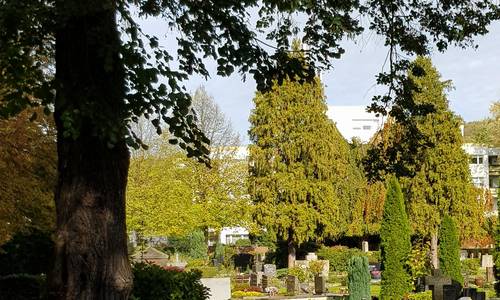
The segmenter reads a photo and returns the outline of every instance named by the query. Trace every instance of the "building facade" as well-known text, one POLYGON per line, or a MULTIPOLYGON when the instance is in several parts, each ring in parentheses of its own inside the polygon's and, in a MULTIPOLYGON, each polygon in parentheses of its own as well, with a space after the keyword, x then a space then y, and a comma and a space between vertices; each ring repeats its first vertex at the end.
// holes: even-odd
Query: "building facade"
POLYGON ((500 148, 494 148, 473 144, 464 144, 463 149, 469 156, 469 166, 471 173, 472 180, 475 186, 489 190, 493 196, 494 202, 494 211, 498 212, 498 193, 500 186, 500 148))
POLYGON ((335 122, 337 128, 345 139, 350 142, 355 137, 359 138, 362 143, 368 143, 378 130, 382 129, 384 122, 384 117, 366 111, 366 106, 336 106, 328 105, 327 117, 335 122))

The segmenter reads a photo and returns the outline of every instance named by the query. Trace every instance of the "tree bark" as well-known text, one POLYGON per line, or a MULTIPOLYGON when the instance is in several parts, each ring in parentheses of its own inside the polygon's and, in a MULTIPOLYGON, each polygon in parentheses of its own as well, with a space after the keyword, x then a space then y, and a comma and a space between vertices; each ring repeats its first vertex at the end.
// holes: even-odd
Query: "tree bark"
POLYGON ((55 241, 55 257, 49 279, 49 299, 128 299, 132 285, 132 277, 127 252, 125 217, 125 194, 129 161, 129 152, 124 139, 125 118, 124 87, 124 68, 119 56, 120 41, 116 21, 116 8, 111 0, 78 1, 74 0, 60 0, 55 3, 59 18, 56 33, 56 68, 57 90, 54 116, 57 130, 58 178, 55 195, 57 217, 55 241), (117 128, 112 144, 106 132, 106 122, 117 128))
POLYGON ((293 235, 291 234, 289 234, 288 241, 287 240, 288 246, 288 268, 291 268, 295 266, 296 256, 296 243, 294 242, 293 235))
POLYGON ((433 232, 431 236, 431 263, 433 268, 435 269, 439 269, 438 249, 438 237, 436 232, 433 232))

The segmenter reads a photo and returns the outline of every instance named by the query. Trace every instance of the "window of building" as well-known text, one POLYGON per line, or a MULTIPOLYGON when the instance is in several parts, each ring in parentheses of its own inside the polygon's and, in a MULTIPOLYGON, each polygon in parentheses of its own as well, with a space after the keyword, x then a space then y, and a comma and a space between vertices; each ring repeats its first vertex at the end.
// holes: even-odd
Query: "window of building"
POLYGON ((470 159, 470 164, 483 164, 483 157, 481 156, 472 156, 470 159))
POLYGON ((483 177, 473 177, 472 180, 473 184, 477 187, 484 187, 485 185, 485 178, 483 177))
POLYGON ((499 157, 495 155, 496 156, 489 156, 488 158, 490 166, 491 165, 498 165, 500 164, 499 157))
POLYGON ((489 183, 489 187, 492 188, 500 188, 500 176, 490 176, 489 181, 490 181, 489 183))
POLYGON ((362 128, 364 129, 362 130, 370 130, 371 128, 372 127, 368 125, 364 125, 362 128))
POLYGON ((238 240, 243 239, 247 239, 249 238, 248 234, 229 234, 227 235, 226 236, 226 244, 233 244, 238 240))

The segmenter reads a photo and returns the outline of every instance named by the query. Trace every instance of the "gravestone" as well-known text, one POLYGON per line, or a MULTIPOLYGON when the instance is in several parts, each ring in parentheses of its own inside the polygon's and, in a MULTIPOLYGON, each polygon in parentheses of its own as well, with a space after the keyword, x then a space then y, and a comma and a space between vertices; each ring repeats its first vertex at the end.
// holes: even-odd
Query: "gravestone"
POLYGON ((494 272, 494 268, 492 267, 486 267, 486 281, 490 283, 492 283, 495 279, 494 272))
POLYGON ((315 278, 315 288, 314 290, 316 295, 323 294, 327 293, 326 292, 326 277, 325 277, 321 275, 316 275, 315 278))
POLYGON ((329 268, 330 264, 328 260, 320 260, 318 261, 323 263, 323 266, 321 274, 323 276, 326 278, 328 278, 329 274, 329 268))
POLYGON ((445 300, 455 300, 459 298, 461 294, 462 289, 461 285, 457 282, 453 282, 452 280, 453 284, 449 285, 444 285, 443 288, 443 296, 445 300))
POLYGON ((263 274, 262 276, 261 285, 262 289, 265 290, 269 285, 269 277, 267 275, 263 274))
POLYGON ((431 276, 427 276, 425 277, 425 281, 426 285, 431 286, 432 286, 432 299, 435 300, 445 300, 444 295, 443 286, 446 285, 451 285, 452 282, 450 278, 442 275, 441 270, 437 269, 433 269, 433 275, 431 276))
POLYGON ((288 275, 287 278, 286 282, 287 292, 288 295, 295 295, 296 293, 299 289, 299 282, 297 277, 292 275, 288 275))
POLYGON ((271 277, 275 277, 276 275, 276 265, 274 264, 265 264, 263 267, 263 271, 265 275, 271 277))
POLYGON ((314 261, 318 259, 317 255, 315 255, 317 254, 313 252, 309 252, 306 256, 305 259, 308 261, 314 261))
POLYGON ((261 272, 263 267, 263 263, 259 261, 256 261, 252 266, 252 272, 256 273, 257 272, 261 272))
POLYGON ((295 267, 298 267, 303 269, 307 269, 309 266, 309 261, 307 260, 296 260, 295 263, 295 267))
POLYGON ((263 272, 257 272, 255 273, 251 273, 250 276, 250 286, 261 286, 262 282, 262 278, 263 272))
POLYGON ((486 268, 490 267, 494 267, 493 256, 488 254, 484 254, 486 255, 482 255, 481 260, 481 267, 486 268))
POLYGON ((231 285, 230 278, 201 278, 201 282, 205 287, 209 288, 210 298, 209 296, 208 300, 227 300, 231 298, 231 285))
POLYGON ((362 241, 362 252, 368 252, 369 250, 369 245, 368 241, 362 241))

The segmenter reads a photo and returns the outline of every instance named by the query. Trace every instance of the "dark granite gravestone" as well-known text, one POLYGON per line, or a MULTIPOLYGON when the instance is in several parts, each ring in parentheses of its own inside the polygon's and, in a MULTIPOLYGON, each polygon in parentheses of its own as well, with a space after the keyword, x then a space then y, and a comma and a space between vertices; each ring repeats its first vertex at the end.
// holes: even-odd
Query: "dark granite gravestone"
POLYGON ((484 292, 477 292, 476 297, 474 300, 486 300, 486 293, 484 292))
POLYGON ((453 280, 451 285, 444 285, 443 288, 443 295, 445 300, 457 300, 460 296, 462 291, 462 287, 461 286, 458 282, 454 281, 453 280))
POLYGON ((467 297, 471 297, 469 298, 475 299, 477 294, 477 289, 473 288, 464 288, 463 291, 462 296, 467 297))
POLYGON ((250 276, 250 286, 260 286, 262 282, 262 277, 263 273, 261 272, 257 272, 255 273, 251 273, 250 276))
POLYGON ((315 288, 314 290, 317 295, 326 293, 326 277, 321 275, 317 275, 313 278, 315 278, 315 288))
POLYGON ((269 285, 269 276, 268 276, 264 274, 262 276, 261 286, 264 291, 269 285))
POLYGON ((426 276, 425 278, 425 282, 430 288, 431 286, 432 294, 432 299, 435 300, 445 300, 444 295, 443 286, 446 285, 451 285, 452 282, 450 278, 442 275, 441 271, 438 269, 434 269, 433 271, 433 275, 431 276, 426 276))
POLYGON ((288 295, 295 295, 297 290, 299 290, 299 282, 297 277, 292 275, 288 275, 287 278, 286 282, 287 292, 288 295))

